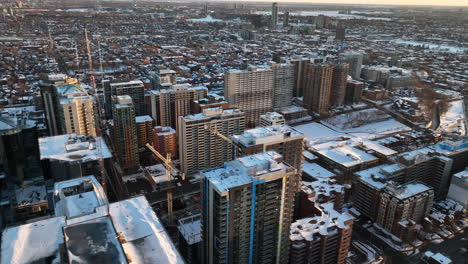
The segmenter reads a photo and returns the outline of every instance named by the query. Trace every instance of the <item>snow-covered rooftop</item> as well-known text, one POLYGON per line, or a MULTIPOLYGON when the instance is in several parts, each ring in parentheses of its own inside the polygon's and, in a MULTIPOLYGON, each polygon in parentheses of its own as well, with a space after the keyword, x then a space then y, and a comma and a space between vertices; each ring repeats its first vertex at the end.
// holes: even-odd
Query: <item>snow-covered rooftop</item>
POLYGON ((384 189, 386 191, 391 194, 395 197, 401 200, 403 200, 411 197, 420 193, 426 192, 431 190, 432 188, 425 185, 421 183, 407 183, 407 184, 396 186, 388 184, 384 189))
POLYGON ((304 138, 304 135, 302 133, 291 127, 286 125, 273 125, 275 126, 264 127, 260 127, 252 129, 247 130, 243 133, 239 135, 235 135, 231 137, 232 140, 239 143, 244 146, 251 146, 261 144, 270 143, 288 138, 304 138))
POLYGON ((381 165, 367 169, 361 171, 355 172, 355 175, 363 182, 376 189, 381 189, 385 187, 387 179, 387 175, 384 174, 382 170, 386 168, 389 165, 383 164, 385 165, 381 165))
POLYGON ((325 203, 321 205, 322 209, 322 215, 306 218, 300 219, 295 222, 291 224, 290 233, 290 239, 293 241, 302 240, 311 241, 316 240, 320 240, 321 236, 325 236, 334 235, 338 233, 338 229, 348 228, 352 223, 353 218, 349 214, 345 213, 339 213, 333 209, 333 203, 325 203))
POLYGON ((105 192, 94 176, 87 176, 84 177, 58 182, 54 184, 54 193, 55 215, 58 216, 66 216, 68 219, 76 217, 94 213, 96 208, 108 204, 108 201, 105 192))
POLYGON ((144 122, 148 122, 153 121, 153 118, 151 116, 147 115, 142 115, 144 116, 136 116, 135 119, 136 123, 144 122))
POLYGON ((192 245, 198 243, 202 241, 201 232, 201 216, 199 215, 196 215, 188 217, 179 220, 178 223, 179 221, 178 229, 187 243, 187 244, 192 245))
POLYGON ((140 196, 110 204, 109 213, 115 228, 115 232, 123 239, 122 246, 128 259, 133 263, 166 263, 170 264, 179 263, 184 263, 183 259, 172 242, 161 222, 152 209, 145 197, 140 196))
POLYGON ((33 263, 43 261, 47 258, 51 257, 55 262, 53 263, 60 263, 60 257, 59 246, 64 242, 62 228, 65 224, 65 217, 56 217, 48 219, 5 229, 2 236, 1 257, 1 263, 18 264, 33 263))
POLYGON ((163 226, 144 196, 140 196, 126 200, 98 207, 95 214, 74 218, 69 221, 63 216, 51 218, 33 223, 6 229, 3 234, 2 241, 1 263, 8 263, 17 264, 30 263, 52 257, 55 263, 61 263, 60 245, 66 243, 66 253, 71 262, 82 263, 95 263, 98 258, 100 263, 167 263, 172 264, 185 262, 177 250, 163 226))
POLYGON ((349 141, 343 141, 339 142, 331 142, 315 145, 311 149, 312 151, 345 167, 351 167, 362 164, 368 162, 378 161, 378 158, 359 149, 354 147, 349 141))
POLYGON ((102 156, 104 159, 113 157, 104 140, 100 137, 96 137, 72 134, 66 134, 57 136, 39 138, 39 144, 41 160, 47 159, 82 163, 83 162, 93 161, 98 160, 102 156), (100 146, 102 150, 98 150, 100 146))
POLYGON ((314 178, 330 178, 336 176, 334 173, 329 171, 316 163, 309 162, 304 160, 303 163, 302 169, 305 174, 314 178))
POLYGON ((258 154, 242 157, 232 161, 226 162, 223 167, 202 172, 203 176, 217 189, 219 193, 225 193, 231 188, 251 183, 255 181, 256 177, 282 170, 286 170, 288 167, 284 162, 277 162, 283 157, 275 151, 269 151, 258 154))
POLYGON ((38 185, 32 185, 26 186, 22 188, 16 189, 15 192, 16 203, 18 207, 27 206, 36 204, 47 203, 47 194, 45 186, 42 184, 38 185))

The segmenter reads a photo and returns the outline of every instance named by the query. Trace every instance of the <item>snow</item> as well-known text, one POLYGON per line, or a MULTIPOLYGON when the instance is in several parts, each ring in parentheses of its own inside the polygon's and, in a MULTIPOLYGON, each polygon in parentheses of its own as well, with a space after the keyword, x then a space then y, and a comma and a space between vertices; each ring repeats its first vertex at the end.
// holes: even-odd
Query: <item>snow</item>
POLYGON ((9 228, 4 230, 2 238, 1 263, 18 264, 23 264, 35 262, 51 256, 55 256, 53 263, 60 263, 59 245, 63 243, 63 238, 62 227, 65 226, 65 217, 56 217, 32 223, 9 228))
POLYGON ((179 220, 178 230, 182 235, 185 240, 189 245, 193 245, 194 244, 199 243, 202 241, 201 232, 201 226, 202 228, 201 220, 201 216, 199 215, 194 215, 196 216, 192 216, 185 218, 179 220))
POLYGON ((291 127, 286 125, 273 125, 275 126, 261 127, 247 130, 243 133, 239 135, 232 136, 232 140, 241 144, 244 146, 249 146, 263 144, 267 144, 272 142, 276 142, 288 138, 302 138, 304 137, 302 133, 291 127))
MULTIPOLYGON (((327 10, 321 11, 307 11, 291 12, 290 15, 295 16, 317 16, 322 15, 339 19, 361 19, 374 20, 378 20, 391 21, 391 18, 379 17, 369 17, 360 15, 350 14, 340 14, 339 11, 325 11, 327 10)), ((256 11, 255 14, 266 15, 271 15, 271 11, 256 11)), ((280 10, 279 14, 283 13, 280 10)), ((365 13, 367 12, 363 12, 363 14, 365 13)))
POLYGON ((195 19, 190 19, 190 21, 195 22, 223 22, 223 20, 222 19, 218 19, 214 18, 210 15, 205 16, 207 17, 195 19))
POLYGON ((335 131, 329 128, 328 127, 317 122, 311 122, 313 123, 304 124, 293 127, 301 132, 306 136, 307 142, 309 146, 316 144, 323 143, 336 140, 336 139, 340 139, 344 137, 349 137, 347 134, 335 131))
POLYGON ((185 263, 175 247, 165 229, 147 201, 142 195, 134 198, 114 203, 109 206, 109 213, 112 219, 113 224, 117 233, 123 237, 125 241, 122 246, 131 263, 185 263))
POLYGON ((108 201, 105 192, 94 176, 88 176, 79 178, 55 183, 54 188, 54 198, 55 216, 65 216, 68 218, 72 218, 94 213, 97 207, 107 205, 108 201), (72 193, 68 193, 70 189, 83 186, 84 185, 91 185, 93 188, 86 192, 80 192, 76 191, 72 193))
POLYGON ((276 160, 282 156, 274 151, 269 151, 236 159, 232 161, 226 162, 222 168, 215 169, 202 172, 203 175, 218 192, 222 194, 227 193, 232 188, 242 185, 254 182, 259 175, 266 174, 273 171, 284 170, 288 167, 283 163, 278 163, 276 160))
POLYGON ((135 119, 136 123, 145 122, 149 122, 154 120, 148 115, 143 115, 145 116, 136 116, 135 119))
POLYGON ((368 124, 355 129, 346 130, 345 132, 353 135, 369 139, 375 139, 385 137, 394 134, 408 132, 413 130, 405 125, 393 119, 389 119, 384 121, 368 124))
POLYGON ((305 240, 307 241, 320 240, 322 236, 332 236, 338 233, 338 229, 341 229, 350 227, 351 222, 348 222, 353 220, 353 217, 346 213, 339 213, 333 209, 333 203, 325 203, 320 206, 322 210, 322 215, 301 219, 298 220, 291 224, 290 233, 290 238, 292 241, 305 240))
POLYGON ((312 177, 317 178, 330 178, 336 176, 335 174, 327 170, 319 165, 315 163, 312 163, 307 161, 303 161, 303 166, 302 168, 304 173, 312 177))
POLYGON ((397 188, 397 191, 395 197, 402 200, 406 199, 417 194, 431 190, 431 188, 423 184, 417 183, 407 183, 409 184, 402 185, 397 188))
POLYGON ((438 132, 457 133, 461 135, 467 135, 466 120, 463 100, 459 100, 450 103, 449 106, 448 111, 441 115, 440 120, 440 125, 437 130, 438 132))
POLYGON ((113 157, 109 149, 104 141, 101 137, 95 137, 96 142, 88 142, 83 135, 66 134, 57 136, 39 138, 39 144, 41 160, 48 159, 54 160, 87 162, 88 161, 98 160, 101 156, 100 151, 104 159, 113 157), (72 143, 67 142, 73 138, 76 140, 72 143), (101 148, 101 151, 98 149, 101 148))
POLYGON ((371 186, 376 189, 383 189, 386 185, 386 175, 382 173, 382 169, 389 165, 381 165, 375 167, 360 171, 359 171, 355 173, 361 182, 365 183, 370 186, 371 186))
POLYGON ((323 123, 328 126, 333 130, 338 132, 345 133, 355 136, 371 139, 381 138, 392 134, 411 131, 411 129, 392 118, 387 114, 374 108, 367 109, 343 114, 323 120, 323 123))
POLYGON ((416 41, 408 40, 404 40, 398 39, 393 41, 393 43, 414 46, 422 46, 426 47, 432 51, 439 52, 458 53, 462 53, 466 51, 468 51, 468 48, 464 47, 460 47, 444 44, 438 44, 427 42, 416 41))
POLYGON ((44 185, 30 185, 32 186, 27 186, 23 188, 17 189, 15 191, 16 204, 20 206, 26 206, 34 204, 47 203, 47 196, 46 189, 44 185))
POLYGON ((364 151, 354 147, 350 141, 344 141, 340 142, 331 142, 315 145, 311 149, 311 150, 327 159, 349 168, 357 165, 362 164, 369 162, 378 161, 378 158, 373 156, 374 155, 369 154, 364 151))

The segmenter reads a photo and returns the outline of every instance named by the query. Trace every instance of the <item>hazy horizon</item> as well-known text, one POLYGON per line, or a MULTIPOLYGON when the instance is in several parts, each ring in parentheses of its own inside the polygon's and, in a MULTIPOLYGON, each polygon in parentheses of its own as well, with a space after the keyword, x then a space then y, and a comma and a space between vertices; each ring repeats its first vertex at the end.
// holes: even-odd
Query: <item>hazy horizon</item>
MULTIPOLYGON (((464 7, 468 7, 468 0, 448 0, 443 2, 436 0, 427 0, 423 1, 415 0, 275 0, 277 1, 269 0, 238 0, 232 2, 262 2, 295 3, 300 3, 323 4, 345 4, 354 5, 352 4, 361 5, 381 5, 404 6, 437 6, 464 7)), ((218 1, 223 2, 230 2, 225 0, 200 0, 200 2, 214 2, 218 1)), ((197 2, 193 1, 183 0, 189 2, 197 2)))

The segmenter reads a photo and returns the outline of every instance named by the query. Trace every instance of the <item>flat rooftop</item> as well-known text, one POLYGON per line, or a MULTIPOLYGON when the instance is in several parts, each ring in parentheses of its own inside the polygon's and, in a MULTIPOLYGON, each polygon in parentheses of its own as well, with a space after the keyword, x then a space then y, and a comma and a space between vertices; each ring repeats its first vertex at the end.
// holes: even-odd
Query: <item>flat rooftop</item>
POLYGON ((324 168, 316 163, 310 162, 305 160, 304 159, 302 168, 303 172, 309 176, 317 179, 318 178, 330 178, 336 176, 336 174, 324 168))
POLYGON ((178 230, 188 244, 191 245, 198 243, 202 241, 201 232, 201 216, 200 214, 188 217, 179 220, 178 230))
POLYGON ((47 159, 54 160, 74 162, 80 162, 97 161, 101 157, 105 159, 113 157, 104 140, 100 137, 96 137, 72 134, 66 134, 57 136, 39 138, 39 144, 41 160, 47 159), (99 150, 99 146, 101 147, 101 151, 99 150))
POLYGON ((94 176, 87 176, 70 180, 58 182, 54 184, 54 198, 55 216, 66 216, 68 219, 80 216, 91 214, 95 212, 96 208, 108 204, 107 197, 103 189, 94 176))
POLYGON ((425 185, 426 184, 418 183, 408 183, 406 184, 397 186, 387 185, 385 189, 384 190, 401 200, 403 200, 411 197, 418 194, 432 190, 432 188, 425 185))
POLYGON ((251 146, 273 142, 289 138, 300 138, 304 139, 305 137, 303 133, 289 126, 285 125, 273 125, 275 126, 261 127, 247 130, 243 133, 239 135, 235 135, 231 137, 232 140, 244 146, 251 146))
POLYGON ((242 157, 232 161, 225 162, 224 166, 220 168, 203 171, 202 174, 214 187, 219 193, 224 193, 235 187, 251 183, 255 181, 256 177, 282 170, 286 170, 289 166, 282 162, 277 162, 283 157, 275 151, 269 151, 263 153, 242 157))
POLYGON ((61 249, 68 255, 70 262, 75 263, 166 263, 174 264, 185 263, 163 226, 144 196, 140 196, 96 208, 99 213, 90 216, 75 218, 68 222, 64 216, 55 217, 29 224, 8 228, 3 231, 1 254, 1 263, 32 263, 52 259, 61 262, 61 249))
POLYGON ((350 142, 344 141, 339 142, 329 142, 312 146, 311 150, 330 160, 343 166, 348 168, 352 167, 369 162, 379 161, 379 159, 373 155, 369 154, 364 151, 354 147, 350 142))

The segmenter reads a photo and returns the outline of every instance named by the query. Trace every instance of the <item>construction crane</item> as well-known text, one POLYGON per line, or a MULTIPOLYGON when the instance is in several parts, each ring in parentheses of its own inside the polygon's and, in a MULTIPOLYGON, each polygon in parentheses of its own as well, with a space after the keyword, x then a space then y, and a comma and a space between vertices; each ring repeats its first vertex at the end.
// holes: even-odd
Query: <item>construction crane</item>
MULTIPOLYGON (((233 146, 235 147, 235 151, 234 155, 237 156, 239 155, 239 149, 236 143, 231 139, 220 132, 214 127, 210 126, 212 125, 205 124, 204 127, 204 129, 208 130, 214 135, 220 138, 229 143, 233 146)), ((263 152, 267 151, 266 150, 266 144, 264 144, 263 147, 263 152)))
POLYGON ((92 57, 91 53, 90 40, 88 39, 88 35, 86 27, 85 30, 85 39, 87 52, 89 64, 89 67, 90 81, 93 88, 96 89, 96 83, 94 73, 94 71, 92 57))
MULTIPOLYGON (((172 166, 171 154, 169 153, 168 152, 166 158, 160 153, 156 150, 155 150, 153 146, 147 143, 146 146, 152 153, 162 161, 164 162, 164 164, 166 171, 166 177, 169 182, 172 180, 171 171, 171 170, 182 175, 182 180, 185 180, 185 173, 180 172, 180 171, 172 166)), ((172 223, 173 213, 173 202, 172 189, 168 189, 167 192, 168 214, 169 218, 169 222, 172 223)))
POLYGON ((205 124, 204 127, 204 129, 208 130, 213 134, 230 143, 234 145, 234 142, 232 140, 221 133, 215 128, 213 127, 210 126, 212 125, 205 124))

